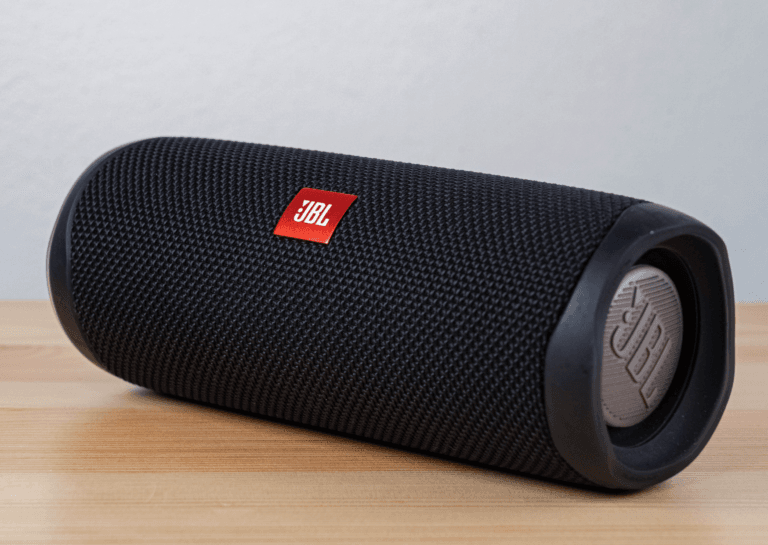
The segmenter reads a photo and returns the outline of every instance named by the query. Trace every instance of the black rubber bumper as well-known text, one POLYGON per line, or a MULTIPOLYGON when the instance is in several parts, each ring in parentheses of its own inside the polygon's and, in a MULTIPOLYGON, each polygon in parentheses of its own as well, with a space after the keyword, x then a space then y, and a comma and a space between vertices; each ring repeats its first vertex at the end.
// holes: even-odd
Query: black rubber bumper
POLYGON ((674 210, 650 203, 632 205, 617 220, 588 263, 548 345, 545 373, 545 396, 548 421, 556 447, 568 463, 583 476, 598 485, 616 489, 640 489, 660 482, 678 473, 695 459, 711 437, 723 413, 731 391, 734 377, 734 304, 732 280, 725 245, 717 234, 699 221, 674 210), (684 329, 682 353, 675 378, 661 405, 644 421, 630 428, 609 428, 603 419, 601 404, 601 366, 604 329, 610 303, 621 280, 632 267, 643 262, 665 270, 675 283, 682 299, 684 329))
POLYGON ((69 339, 81 353, 93 363, 103 368, 102 364, 96 358, 80 328, 78 316, 72 293, 71 248, 71 235, 76 207, 83 190, 94 175, 105 161, 132 144, 128 143, 115 148, 104 154, 94 161, 75 182, 60 210, 49 243, 47 254, 47 272, 49 295, 58 319, 69 339))

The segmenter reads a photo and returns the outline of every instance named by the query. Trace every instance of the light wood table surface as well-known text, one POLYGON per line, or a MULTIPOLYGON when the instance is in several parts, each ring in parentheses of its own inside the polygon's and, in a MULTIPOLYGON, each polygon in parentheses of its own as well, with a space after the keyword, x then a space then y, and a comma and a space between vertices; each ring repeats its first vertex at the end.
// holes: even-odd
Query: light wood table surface
POLYGON ((689 468, 665 483, 635 494, 609 495, 463 465, 166 398, 113 377, 81 357, 62 333, 48 302, 0 302, 0 543, 207 543, 525 543, 768 544, 768 305, 739 305, 737 311, 737 371, 731 401, 711 442, 689 468))

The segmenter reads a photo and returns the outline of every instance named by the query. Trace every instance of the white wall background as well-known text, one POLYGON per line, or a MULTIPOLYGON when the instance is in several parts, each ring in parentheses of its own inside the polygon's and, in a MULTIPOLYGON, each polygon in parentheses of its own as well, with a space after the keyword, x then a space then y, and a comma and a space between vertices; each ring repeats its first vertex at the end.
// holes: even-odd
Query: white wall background
POLYGON ((201 136, 293 146, 522 177, 627 194, 671 206, 699 218, 721 234, 729 247, 738 300, 768 300, 768 1, 616 1, 478 2, 472 0, 355 2, 329 1, 227 2, 160 1, 130 2, 0 2, 0 298, 46 298, 45 257, 48 238, 61 202, 80 172, 101 153, 124 142, 157 135, 201 136))

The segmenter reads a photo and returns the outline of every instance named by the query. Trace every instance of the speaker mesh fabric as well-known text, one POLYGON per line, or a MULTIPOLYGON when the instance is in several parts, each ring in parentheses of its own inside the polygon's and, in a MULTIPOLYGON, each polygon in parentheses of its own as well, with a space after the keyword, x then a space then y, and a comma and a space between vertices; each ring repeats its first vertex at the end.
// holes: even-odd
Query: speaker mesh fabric
POLYGON ((547 342, 589 257, 622 211, 637 201, 611 194, 504 177, 288 148, 201 139, 161 138, 134 143, 110 156, 87 183, 76 206, 71 233, 72 292, 82 332, 99 362, 109 371, 133 383, 165 393, 484 464, 576 483, 587 482, 560 457, 549 435, 543 397, 543 368, 547 342), (358 195, 328 245, 275 236, 272 231, 289 202, 303 186, 358 195))

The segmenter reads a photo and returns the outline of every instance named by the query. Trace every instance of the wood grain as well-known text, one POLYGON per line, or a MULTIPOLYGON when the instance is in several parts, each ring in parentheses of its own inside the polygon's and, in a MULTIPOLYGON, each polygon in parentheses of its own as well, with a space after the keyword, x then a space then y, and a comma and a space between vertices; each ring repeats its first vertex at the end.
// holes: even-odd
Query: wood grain
POLYGON ((683 473, 651 489, 631 494, 606 494, 473 467, 160 396, 112 377, 80 356, 61 331, 47 302, 0 301, 0 543, 490 543, 710 543, 767 544, 768 536, 768 305, 739 305, 737 309, 737 369, 733 395, 721 424, 701 456, 683 473))

